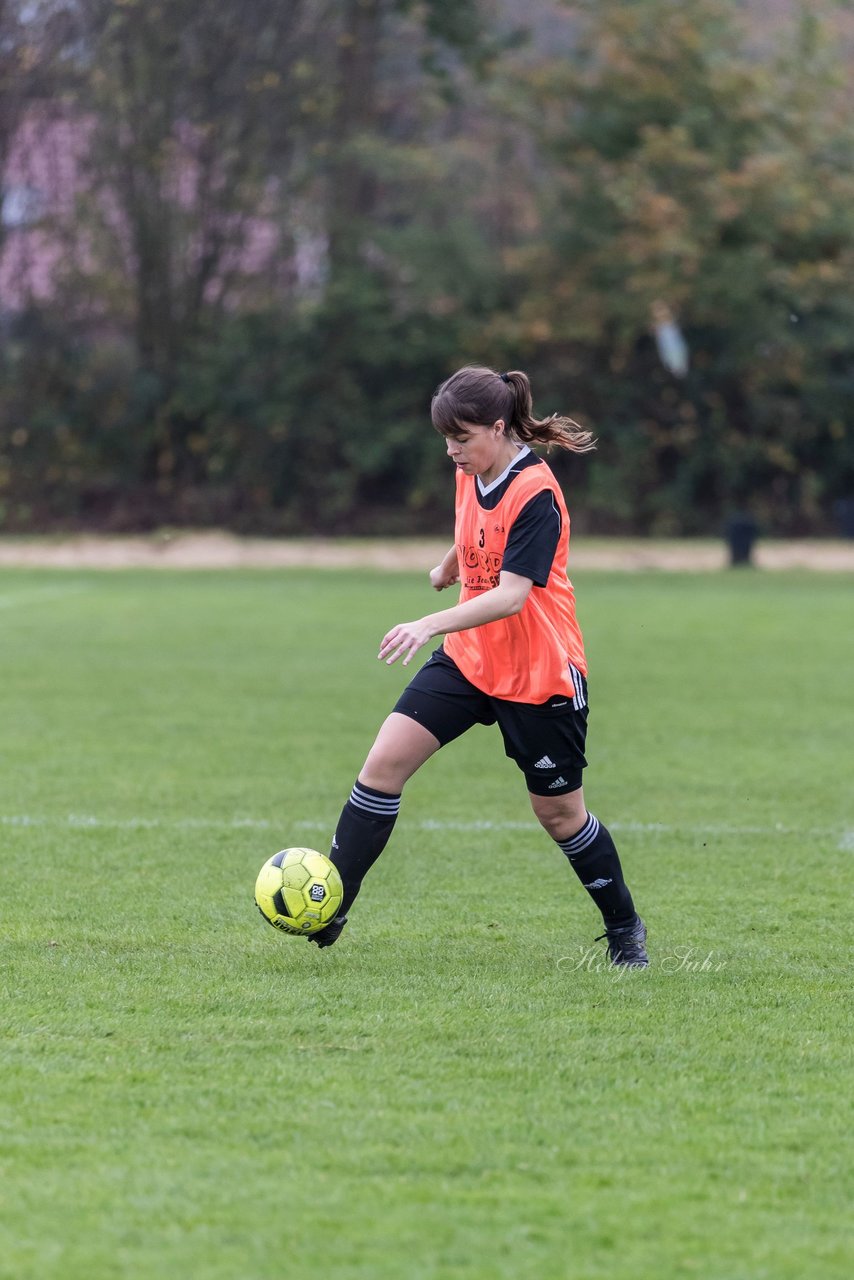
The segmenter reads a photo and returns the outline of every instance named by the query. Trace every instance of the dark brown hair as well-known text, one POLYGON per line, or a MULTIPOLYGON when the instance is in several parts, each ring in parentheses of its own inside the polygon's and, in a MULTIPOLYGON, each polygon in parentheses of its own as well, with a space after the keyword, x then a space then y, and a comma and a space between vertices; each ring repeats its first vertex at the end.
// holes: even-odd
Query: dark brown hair
POLYGON ((446 437, 456 438, 465 433, 465 423, 488 426, 503 418, 508 434, 521 443, 552 445, 578 453, 588 452, 596 447, 594 435, 570 418, 554 414, 542 420, 534 418, 530 383, 526 373, 516 370, 500 374, 486 367, 468 366, 459 370, 438 387, 432 399, 431 412, 433 427, 446 437))

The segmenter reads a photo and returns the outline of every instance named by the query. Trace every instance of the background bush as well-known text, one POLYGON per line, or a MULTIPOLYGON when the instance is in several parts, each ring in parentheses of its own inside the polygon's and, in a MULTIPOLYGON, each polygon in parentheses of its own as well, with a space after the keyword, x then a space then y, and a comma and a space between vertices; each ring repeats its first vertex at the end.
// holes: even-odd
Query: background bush
POLYGON ((567 411, 595 428, 601 447, 591 460, 556 459, 579 521, 594 531, 670 534, 717 533, 729 512, 748 509, 769 532, 829 533, 835 505, 853 494, 854 137, 845 100, 854 31, 842 5, 820 2, 769 29, 723 0, 609 0, 571 5, 535 0, 521 30, 512 6, 481 0, 413 6, 400 0, 292 0, 260 4, 186 0, 167 6, 82 0, 72 6, 2 6, 4 230, 0 387, 0 527, 144 528, 166 523, 276 532, 415 532, 446 528, 451 499, 441 443, 429 429, 429 397, 439 380, 467 360, 530 371, 540 412, 567 411), (11 218, 22 147, 54 146, 59 122, 71 129, 66 149, 71 175, 30 218, 11 218), (691 358, 684 377, 667 370, 657 349, 655 317, 665 307, 679 324, 691 358), (55 246, 49 289, 10 267, 55 246))

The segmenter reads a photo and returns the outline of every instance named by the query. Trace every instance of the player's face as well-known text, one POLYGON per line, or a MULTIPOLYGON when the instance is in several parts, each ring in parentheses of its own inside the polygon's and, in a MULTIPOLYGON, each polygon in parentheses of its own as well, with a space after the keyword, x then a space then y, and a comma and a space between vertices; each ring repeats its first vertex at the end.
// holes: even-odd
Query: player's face
POLYGON ((503 419, 490 426, 463 423, 460 435, 447 438, 447 453, 458 469, 469 475, 488 476, 507 451, 508 442, 504 430, 503 419))

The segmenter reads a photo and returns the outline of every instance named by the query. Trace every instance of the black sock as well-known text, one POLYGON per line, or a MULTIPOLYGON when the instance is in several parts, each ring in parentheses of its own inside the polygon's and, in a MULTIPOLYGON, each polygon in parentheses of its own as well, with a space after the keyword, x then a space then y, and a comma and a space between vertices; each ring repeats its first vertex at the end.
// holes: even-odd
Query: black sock
POLYGON ((612 838, 607 830, 594 815, 588 813, 584 826, 569 839, 557 842, 592 899, 601 912, 607 929, 630 927, 637 919, 631 895, 625 883, 618 854, 612 838))
POLYGON ((358 893, 364 876, 383 851, 392 832, 400 807, 401 796, 384 793, 369 787, 357 780, 339 819, 329 856, 341 875, 344 886, 344 896, 339 915, 345 915, 358 893))

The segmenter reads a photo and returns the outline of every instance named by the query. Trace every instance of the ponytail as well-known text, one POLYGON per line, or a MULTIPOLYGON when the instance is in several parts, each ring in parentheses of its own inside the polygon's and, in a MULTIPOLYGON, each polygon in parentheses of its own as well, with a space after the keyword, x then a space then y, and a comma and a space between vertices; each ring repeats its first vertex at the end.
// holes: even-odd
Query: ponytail
POLYGON ((507 429, 520 441, 526 444, 542 444, 549 448, 553 445, 577 453, 586 453, 596 448, 596 440, 592 433, 569 417, 555 414, 541 420, 534 418, 531 387, 527 375, 521 371, 510 371, 500 376, 513 393, 513 404, 510 421, 506 421, 507 429))

